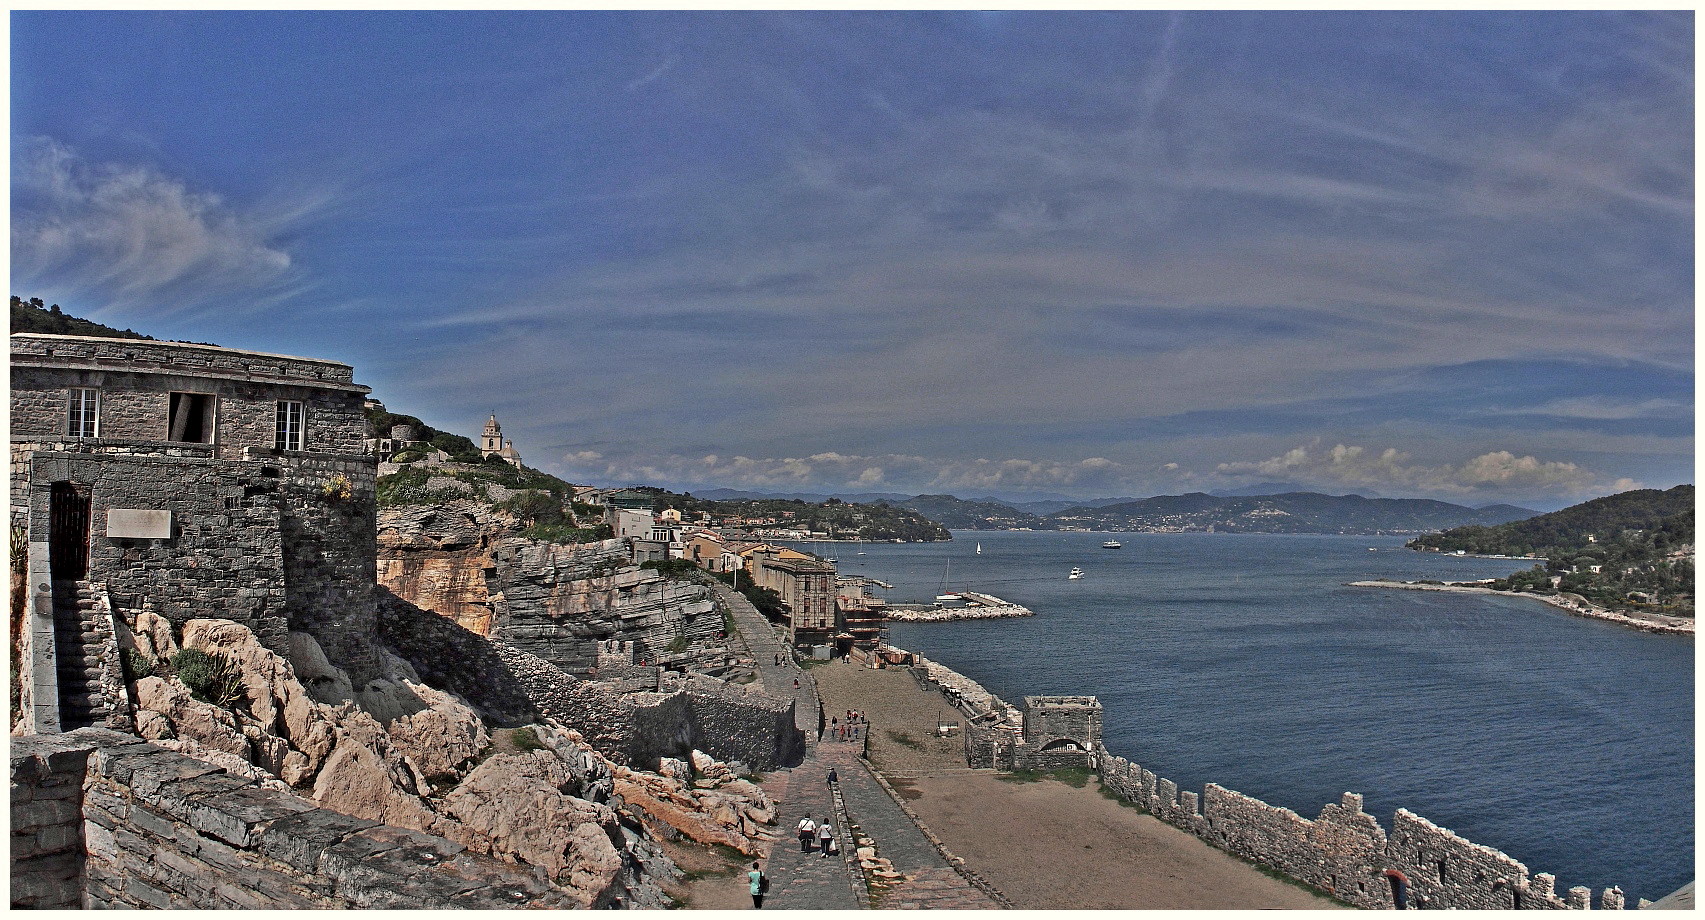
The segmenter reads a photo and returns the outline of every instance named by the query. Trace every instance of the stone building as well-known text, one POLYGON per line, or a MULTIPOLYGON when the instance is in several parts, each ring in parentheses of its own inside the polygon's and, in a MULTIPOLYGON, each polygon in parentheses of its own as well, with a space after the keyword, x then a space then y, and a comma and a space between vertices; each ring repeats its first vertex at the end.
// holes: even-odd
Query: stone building
POLYGON ((760 586, 776 591, 790 612, 790 631, 795 645, 821 645, 830 643, 836 631, 835 579, 837 571, 833 565, 806 558, 786 558, 780 553, 769 550, 760 550, 752 554, 751 568, 753 581, 760 586))
POLYGON ((972 718, 966 725, 965 751, 969 766, 1016 770, 1053 770, 1065 768, 1095 768, 1101 743, 1102 709, 1098 699, 1092 696, 1029 696, 1024 699, 1021 722, 1016 726, 1000 712, 990 712, 972 718))
POLYGON ((23 689, 26 730, 41 732, 102 722, 102 692, 118 674, 114 635, 122 622, 147 609, 177 624, 199 616, 232 619, 250 628, 270 649, 286 655, 291 631, 310 631, 359 685, 378 673, 374 651, 362 637, 371 634, 374 616, 375 523, 374 460, 364 449, 363 401, 369 389, 353 382, 352 368, 336 362, 179 343, 16 333, 11 336, 11 523, 28 534, 28 570, 23 689))
POLYGON ((521 455, 513 446, 513 442, 502 437, 501 426, 493 413, 483 428, 480 446, 482 457, 487 458, 496 456, 518 469, 522 466, 521 455))

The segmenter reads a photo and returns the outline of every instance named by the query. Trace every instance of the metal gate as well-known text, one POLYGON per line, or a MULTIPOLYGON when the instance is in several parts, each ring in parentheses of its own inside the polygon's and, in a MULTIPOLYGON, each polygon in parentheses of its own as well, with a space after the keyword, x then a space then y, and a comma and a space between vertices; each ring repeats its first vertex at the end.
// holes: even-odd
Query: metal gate
POLYGON ((66 482, 54 482, 51 488, 50 511, 50 553, 52 578, 56 580, 84 580, 88 573, 90 534, 90 494, 88 486, 66 482))

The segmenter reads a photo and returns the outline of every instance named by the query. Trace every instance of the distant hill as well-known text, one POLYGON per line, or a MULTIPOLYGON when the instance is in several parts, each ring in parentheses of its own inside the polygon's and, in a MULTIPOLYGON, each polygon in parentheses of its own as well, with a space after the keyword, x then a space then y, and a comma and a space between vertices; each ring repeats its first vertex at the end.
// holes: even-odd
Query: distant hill
POLYGON ((969 530, 1055 529, 1046 518, 1016 509, 1007 504, 995 501, 966 501, 950 495, 920 495, 898 503, 902 507, 913 510, 950 529, 969 530))
POLYGON ((1496 526, 1464 526, 1421 537, 1407 544, 1414 549, 1496 555, 1538 555, 1547 560, 1543 569, 1518 574, 1495 585, 1507 590, 1560 591, 1580 594, 1601 605, 1619 609, 1644 609, 1692 616, 1694 520, 1694 487, 1688 483, 1668 490, 1636 490, 1596 499, 1558 511, 1496 526))
POLYGON ((693 493, 697 498, 716 501, 796 500, 816 504, 825 502, 832 498, 842 501, 868 504, 883 501, 898 503, 912 497, 910 493, 856 493, 838 492, 821 494, 792 492, 774 493, 747 491, 723 488, 718 488, 706 491, 693 493))
POLYGON ((11 296, 10 332, 85 336, 153 340, 151 336, 143 335, 128 329, 121 330, 64 313, 58 304, 45 305, 40 298, 31 298, 27 301, 16 295, 11 296))
POLYGON ((1496 524, 1532 515, 1533 511, 1511 507, 1483 510, 1427 499, 1383 499, 1300 492, 1269 496, 1221 497, 1200 493, 1157 497, 1097 508, 1075 507, 1048 516, 1060 529, 1160 531, 1201 531, 1267 533, 1419 533, 1467 524, 1496 524))
MULTIPOLYGON (((1217 497, 1245 497, 1278 495, 1314 491, 1301 484, 1292 482, 1264 482, 1236 488, 1212 491, 1210 494, 1217 497)), ((1380 494, 1366 490, 1361 490, 1356 493, 1368 498, 1380 498, 1380 494)))
POLYGON ((636 491, 652 494, 654 513, 673 507, 687 517, 704 511, 715 517, 774 518, 788 527, 824 533, 835 539, 930 541, 953 539, 947 528, 913 509, 880 501, 872 503, 856 503, 833 497, 818 502, 769 496, 755 499, 712 500, 700 495, 673 492, 653 487, 637 487, 636 491))

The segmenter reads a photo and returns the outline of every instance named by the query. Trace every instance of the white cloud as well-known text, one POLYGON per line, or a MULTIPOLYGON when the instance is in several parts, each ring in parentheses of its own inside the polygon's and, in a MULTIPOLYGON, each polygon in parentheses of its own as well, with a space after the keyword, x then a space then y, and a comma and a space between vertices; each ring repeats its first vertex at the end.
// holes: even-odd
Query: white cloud
POLYGON ((291 255, 271 240, 269 227, 232 209, 217 194, 193 189, 186 183, 147 166, 89 162, 66 145, 40 137, 21 146, 13 170, 12 254, 14 275, 28 282, 102 291, 113 301, 158 294, 190 282, 205 290, 250 289, 277 282, 292 268, 291 255))
POLYGON ((1338 444, 1329 449, 1301 446, 1268 460, 1220 463, 1216 471, 1229 475, 1285 475, 1335 487, 1407 490, 1412 493, 1463 496, 1489 492, 1575 496, 1599 488, 1596 474, 1570 461, 1546 461, 1501 450, 1485 453, 1458 464, 1413 464, 1409 454, 1390 447, 1375 455, 1359 445, 1338 444))
POLYGON ((1126 467, 1107 458, 1093 457, 1076 462, 1016 458, 963 460, 898 454, 873 456, 823 452, 806 457, 687 456, 676 454, 657 457, 608 458, 596 451, 583 451, 562 456, 564 475, 596 478, 613 482, 654 482, 691 486, 714 485, 753 488, 819 489, 838 483, 851 487, 888 486, 926 491, 1064 488, 1115 488, 1126 467))

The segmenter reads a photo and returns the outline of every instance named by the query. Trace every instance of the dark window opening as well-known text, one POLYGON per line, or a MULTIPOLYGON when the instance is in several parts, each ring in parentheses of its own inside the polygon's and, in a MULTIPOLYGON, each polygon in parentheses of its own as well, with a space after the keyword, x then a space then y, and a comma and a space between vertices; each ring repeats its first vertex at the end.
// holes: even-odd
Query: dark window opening
POLYGON ((170 393, 168 441, 198 443, 213 443, 215 397, 211 394, 193 393, 170 393))

